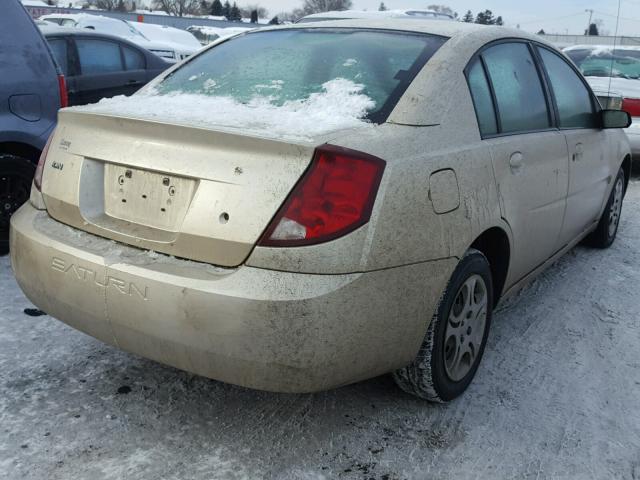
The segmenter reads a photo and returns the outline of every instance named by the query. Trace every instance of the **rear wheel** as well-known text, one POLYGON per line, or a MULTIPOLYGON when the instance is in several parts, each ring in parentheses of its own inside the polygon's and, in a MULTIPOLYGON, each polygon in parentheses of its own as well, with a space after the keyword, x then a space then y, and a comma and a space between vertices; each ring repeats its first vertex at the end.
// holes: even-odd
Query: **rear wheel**
POLYGON ((609 198, 597 227, 586 239, 587 244, 597 248, 607 248, 612 245, 616 237, 619 225, 622 207, 625 191, 625 173, 621 167, 617 175, 609 198))
POLYGON ((489 264, 485 256, 477 250, 470 249, 457 266, 448 284, 430 324, 422 345, 415 360, 408 366, 396 371, 393 375, 396 382, 404 391, 433 402, 444 402, 452 400, 464 392, 474 377, 483 354, 491 321, 493 292, 492 279, 489 264))
POLYGON ((4 254, 8 252, 9 244, 9 231, 10 219, 13 213, 24 203, 29 199, 31 185, 35 170, 35 166, 27 159, 12 155, 0 154, 0 254, 4 254))

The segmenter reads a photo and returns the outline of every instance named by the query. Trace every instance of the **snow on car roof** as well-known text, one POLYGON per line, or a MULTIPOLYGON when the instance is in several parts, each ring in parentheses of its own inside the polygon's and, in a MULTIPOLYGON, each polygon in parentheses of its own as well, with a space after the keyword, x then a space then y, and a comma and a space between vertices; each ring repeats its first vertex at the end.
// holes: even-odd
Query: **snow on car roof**
POLYGON ((140 32, 151 41, 159 41, 182 45, 193 49, 198 50, 201 46, 197 39, 188 31, 164 25, 150 24, 151 23, 133 22, 129 21, 127 23, 140 32))
POLYGON ((628 45, 603 45, 586 44, 582 45, 578 45, 567 47, 563 51, 582 50, 594 50, 598 49, 607 50, 623 50, 640 51, 640 46, 628 45))
POLYGON ((527 39, 556 48, 553 44, 537 35, 532 34, 516 29, 500 26, 489 26, 456 21, 443 21, 426 18, 409 19, 405 17, 383 17, 385 18, 348 19, 326 20, 328 21, 262 27, 260 31, 297 28, 351 28, 382 29, 423 33, 441 36, 466 42, 474 51, 479 48, 478 41, 486 42, 504 38, 520 38, 527 39))
POLYGON ((437 19, 445 19, 454 20, 451 15, 441 13, 430 10, 410 9, 396 9, 398 10, 375 11, 354 10, 332 11, 307 15, 298 21, 303 24, 306 19, 361 19, 396 18, 405 18, 418 19, 422 18, 437 19))

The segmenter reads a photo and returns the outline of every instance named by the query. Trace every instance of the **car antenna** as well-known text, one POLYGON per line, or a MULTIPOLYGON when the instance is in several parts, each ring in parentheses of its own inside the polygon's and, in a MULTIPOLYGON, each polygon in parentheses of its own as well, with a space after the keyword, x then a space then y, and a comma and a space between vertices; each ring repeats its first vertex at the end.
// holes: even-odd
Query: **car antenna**
POLYGON ((618 0, 618 9, 617 13, 615 33, 614 38, 613 51, 611 57, 611 62, 609 80, 608 91, 607 96, 610 97, 613 72, 614 63, 615 59, 617 42, 618 36, 620 17, 621 9, 621 0, 618 0))

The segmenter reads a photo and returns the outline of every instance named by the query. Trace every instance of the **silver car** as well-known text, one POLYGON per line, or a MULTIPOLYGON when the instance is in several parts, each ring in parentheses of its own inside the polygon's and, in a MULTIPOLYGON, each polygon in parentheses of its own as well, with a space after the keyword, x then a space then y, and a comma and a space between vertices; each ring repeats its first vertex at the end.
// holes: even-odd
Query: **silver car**
POLYGON ((254 388, 285 392, 313 392, 391 372, 403 390, 432 401, 448 401, 460 395, 472 381, 483 355, 494 307, 582 240, 602 249, 614 242, 630 171, 630 150, 623 130, 630 122, 626 112, 602 110, 586 81, 567 58, 546 42, 518 31, 453 22, 388 20, 337 21, 260 29, 217 43, 174 67, 133 96, 60 111, 59 123, 39 164, 30 201, 12 217, 11 252, 16 279, 34 304, 65 323, 122 349, 208 377, 254 388))

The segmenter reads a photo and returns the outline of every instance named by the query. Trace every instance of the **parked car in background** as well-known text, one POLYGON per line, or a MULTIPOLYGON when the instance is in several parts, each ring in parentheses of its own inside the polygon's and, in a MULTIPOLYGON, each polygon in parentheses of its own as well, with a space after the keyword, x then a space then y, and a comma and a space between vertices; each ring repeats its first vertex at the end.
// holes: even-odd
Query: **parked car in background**
POLYGON ((386 19, 324 22, 254 30, 208 48, 130 97, 65 110, 38 167, 31 198, 12 218, 12 263, 18 284, 39 308, 82 331, 131 352, 222 381, 273 391, 308 392, 331 388, 390 372, 405 391, 433 401, 448 401, 460 395, 472 381, 485 348, 493 309, 503 296, 513 294, 582 240, 604 249, 615 241, 631 163, 628 141, 622 129, 630 124, 627 112, 603 109, 576 67, 550 44, 518 30, 450 22, 386 19))
POLYGON ((68 93, 69 105, 79 105, 97 102, 103 98, 119 95, 131 95, 140 88, 169 67, 171 63, 122 38, 89 30, 59 27, 40 27, 49 44, 58 64, 65 75, 68 93))
POLYGON ((308 15, 298 20, 296 23, 306 23, 330 20, 359 19, 372 19, 397 18, 423 20, 427 19, 453 21, 454 17, 451 15, 430 10, 410 9, 399 9, 395 10, 375 11, 350 10, 324 12, 308 15))
POLYGON ((137 30, 151 41, 157 44, 164 44, 172 48, 176 55, 176 60, 182 60, 197 52, 202 46, 196 37, 188 31, 163 25, 157 25, 148 23, 136 22, 127 22, 129 25, 137 30))
POLYGON ((103 33, 120 37, 128 40, 150 51, 156 55, 168 61, 174 63, 180 60, 180 54, 176 50, 176 46, 168 42, 162 42, 152 41, 126 21, 98 15, 88 14, 67 14, 57 13, 40 16, 40 19, 60 26, 67 27, 88 29, 103 33))
POLYGON ((18 0, 5 0, 2 5, 2 13, 0 17, 0 240, 0 253, 6 253, 8 246, 9 224, 10 218, 20 205, 28 199, 32 179, 39 156, 55 124, 58 109, 66 104, 66 90, 64 77, 58 69, 43 37, 31 18, 18 0))
POLYGON ((594 90, 600 92, 600 96, 619 99, 613 101, 614 108, 620 108, 632 116, 633 123, 626 131, 629 139, 633 156, 640 155, 640 47, 624 46, 615 47, 603 45, 578 45, 564 49, 564 53, 568 55, 579 68, 594 90))
POLYGON ((251 28, 233 27, 225 28, 193 25, 188 27, 187 31, 191 33, 202 45, 207 45, 222 38, 226 38, 240 34, 252 30, 251 28))

